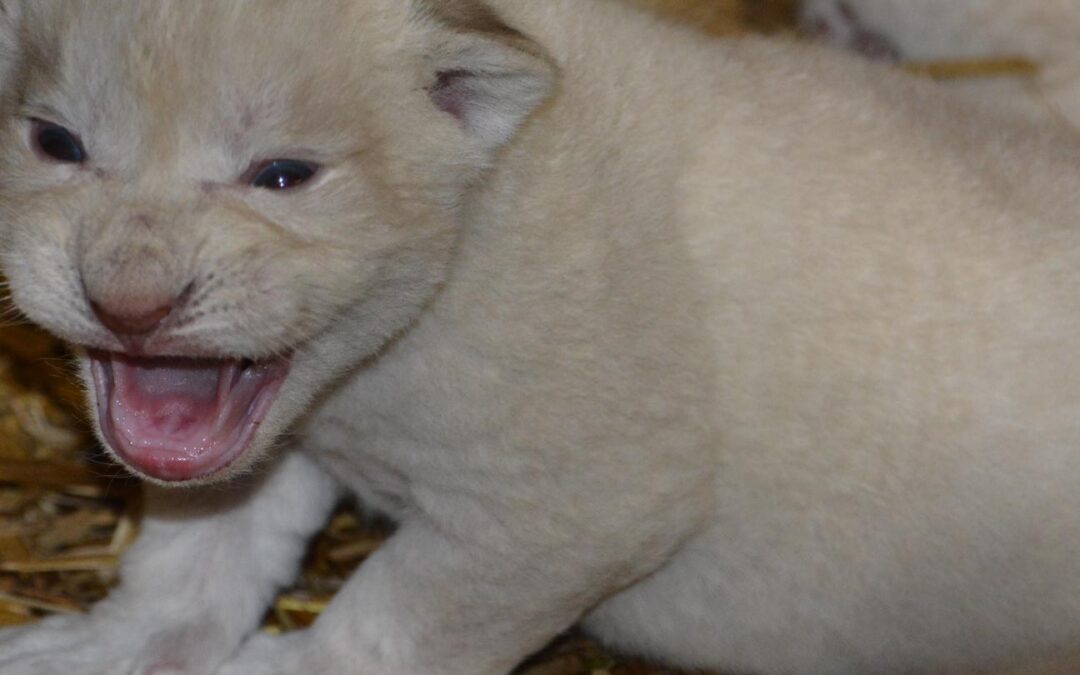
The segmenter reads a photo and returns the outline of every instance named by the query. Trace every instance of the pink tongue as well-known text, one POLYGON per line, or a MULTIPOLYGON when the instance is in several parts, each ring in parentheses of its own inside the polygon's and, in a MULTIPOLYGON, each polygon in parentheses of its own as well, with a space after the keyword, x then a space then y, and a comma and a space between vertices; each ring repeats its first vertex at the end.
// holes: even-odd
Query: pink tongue
POLYGON ((107 353, 90 353, 91 369, 97 395, 100 427, 105 441, 123 461, 143 474, 166 481, 185 481, 205 477, 225 467, 245 451, 273 402, 289 370, 288 359, 252 364, 243 369, 237 360, 190 360, 170 358, 139 358, 107 353))
POLYGON ((195 451, 209 440, 225 402, 222 389, 236 366, 222 363, 183 362, 178 360, 126 361, 118 359, 115 363, 114 420, 129 439, 143 445, 159 445, 153 441, 180 443, 178 450, 195 451))

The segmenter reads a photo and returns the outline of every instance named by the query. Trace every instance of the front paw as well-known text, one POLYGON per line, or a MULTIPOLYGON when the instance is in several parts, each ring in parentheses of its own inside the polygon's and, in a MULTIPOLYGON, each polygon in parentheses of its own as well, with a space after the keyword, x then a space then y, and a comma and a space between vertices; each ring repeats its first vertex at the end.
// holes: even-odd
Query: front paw
POLYGON ((212 650, 201 649, 198 643, 205 631, 194 627, 168 630, 154 628, 160 622, 142 621, 119 622, 98 617, 76 616, 61 616, 48 619, 32 626, 0 631, 0 675, 211 675, 217 662, 212 656, 212 650))
POLYGON ((370 671, 345 655, 334 655, 332 649, 321 647, 314 642, 309 631, 301 631, 283 636, 255 635, 247 641, 236 656, 221 668, 215 675, 294 675, 302 673, 306 675, 369 675, 370 671))
POLYGON ((319 671, 299 667, 306 648, 301 633, 284 636, 255 635, 245 643, 238 654, 218 671, 217 675, 287 675, 291 673, 309 673, 316 675, 319 671))

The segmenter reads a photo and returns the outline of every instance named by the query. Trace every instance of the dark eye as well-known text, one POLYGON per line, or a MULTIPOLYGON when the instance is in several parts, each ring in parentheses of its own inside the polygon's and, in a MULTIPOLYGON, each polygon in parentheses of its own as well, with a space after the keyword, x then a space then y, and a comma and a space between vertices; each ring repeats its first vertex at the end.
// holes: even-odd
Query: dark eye
POLYGON ((270 161, 256 170, 252 183, 253 186, 272 190, 285 190, 297 187, 309 181, 318 171, 318 166, 312 163, 296 160, 283 159, 270 161))
POLYGON ((76 135, 63 127, 56 124, 34 119, 31 133, 35 149, 43 155, 57 161, 67 163, 83 163, 86 159, 86 152, 81 142, 76 135))

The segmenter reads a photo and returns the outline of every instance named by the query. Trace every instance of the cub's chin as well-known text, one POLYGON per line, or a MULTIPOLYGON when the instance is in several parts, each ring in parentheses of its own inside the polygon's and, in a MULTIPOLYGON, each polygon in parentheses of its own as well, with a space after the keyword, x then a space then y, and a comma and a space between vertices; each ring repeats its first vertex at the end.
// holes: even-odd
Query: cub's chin
POLYGON ((135 472, 160 482, 179 483, 209 479, 222 473, 248 450, 259 428, 276 400, 291 367, 290 357, 257 362, 235 359, 196 359, 169 357, 142 357, 113 352, 91 351, 87 353, 98 423, 103 439, 114 453, 135 472))

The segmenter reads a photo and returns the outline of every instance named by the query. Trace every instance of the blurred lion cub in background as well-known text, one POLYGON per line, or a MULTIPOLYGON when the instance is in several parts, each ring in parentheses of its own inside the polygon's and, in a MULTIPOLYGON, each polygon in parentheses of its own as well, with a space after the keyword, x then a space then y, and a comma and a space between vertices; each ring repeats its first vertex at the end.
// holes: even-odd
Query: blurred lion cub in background
POLYGON ((763 673, 846 673, 936 671, 1006 664, 1080 645, 1080 164, 1068 138, 987 121, 941 91, 824 51, 752 40, 713 42, 605 0, 32 0, 3 0, 0 127, 0 254, 16 302, 28 315, 77 347, 96 426, 110 452, 151 483, 142 535, 125 559, 122 586, 90 613, 0 634, 0 675, 501 675, 577 620, 609 644, 677 665, 763 673), (253 634, 272 595, 295 574, 307 539, 345 492, 398 520, 399 531, 351 580, 312 629, 280 638, 253 634))

